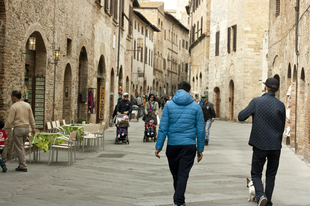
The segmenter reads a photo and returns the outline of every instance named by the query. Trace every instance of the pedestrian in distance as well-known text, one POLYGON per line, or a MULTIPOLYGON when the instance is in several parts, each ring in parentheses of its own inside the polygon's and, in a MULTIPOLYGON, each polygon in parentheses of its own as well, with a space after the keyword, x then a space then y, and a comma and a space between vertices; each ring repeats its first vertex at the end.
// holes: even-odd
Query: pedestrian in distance
POLYGON ((205 145, 208 145, 209 143, 210 127, 211 129, 212 121, 213 123, 216 116, 213 105, 212 103, 208 101, 208 96, 209 95, 205 94, 202 96, 203 102, 204 103, 200 105, 202 109, 204 117, 205 125, 205 145))
POLYGON ((190 94, 191 85, 186 82, 181 82, 179 85, 179 89, 175 94, 172 101, 167 102, 164 108, 160 124, 156 146, 155 155, 156 157, 160 158, 159 152, 160 153, 164 144, 167 135, 168 138, 166 152, 168 160, 170 171, 173 177, 174 194, 173 198, 174 206, 185 205, 185 193, 187 182, 191 168, 192 168, 197 150, 198 162, 200 162, 203 156, 204 144, 204 122, 202 110, 190 94))
POLYGON ((246 108, 239 113, 238 117, 239 121, 245 121, 248 117, 252 116, 252 128, 249 141, 249 145, 253 147, 251 174, 252 179, 255 189, 255 196, 259 206, 272 206, 272 201, 271 201, 275 183, 275 179, 278 169, 282 143, 282 136, 284 131, 286 116, 284 103, 283 103, 275 97, 275 92, 277 92, 279 88, 279 82, 273 78, 269 78, 264 82, 265 86, 264 89, 266 93, 259 97, 253 99, 246 108), (267 159, 266 179, 265 190, 262 182, 262 171, 267 159))
POLYGON ((154 119, 155 121, 156 126, 157 124, 157 117, 159 109, 158 103, 155 99, 155 95, 154 94, 150 94, 148 100, 145 104, 145 122, 148 122, 150 118, 154 119))
POLYGON ((27 172, 27 166, 25 158, 24 144, 26 141, 29 134, 29 126, 31 126, 32 130, 31 132, 34 137, 35 133, 35 123, 32 110, 30 104, 25 102, 21 100, 21 91, 12 91, 11 98, 13 102, 10 108, 9 113, 4 129, 8 131, 12 128, 14 128, 13 132, 12 137, 14 143, 16 154, 18 158, 19 162, 19 166, 15 169, 16 171, 27 172))
POLYGON ((6 141, 8 136, 7 135, 4 130, 2 130, 4 126, 4 123, 1 119, 0 122, 0 163, 2 170, 2 171, 4 174, 7 170, 7 168, 2 156, 4 149, 5 145, 5 141, 6 141))
POLYGON ((137 99, 137 104, 139 107, 138 114, 138 118, 140 118, 141 114, 141 105, 143 104, 143 100, 141 96, 138 94, 137 93, 136 101, 137 99))

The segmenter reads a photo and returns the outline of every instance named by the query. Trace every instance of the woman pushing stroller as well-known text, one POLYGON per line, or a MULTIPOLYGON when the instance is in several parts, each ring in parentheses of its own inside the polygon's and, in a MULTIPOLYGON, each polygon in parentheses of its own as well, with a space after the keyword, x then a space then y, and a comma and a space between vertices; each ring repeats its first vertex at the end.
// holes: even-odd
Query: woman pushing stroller
POLYGON ((154 119, 155 123, 156 126, 157 124, 157 119, 156 117, 158 113, 159 109, 158 103, 155 99, 155 95, 154 94, 150 94, 148 100, 145 105, 145 113, 146 117, 145 120, 146 124, 148 122, 150 118, 154 119))

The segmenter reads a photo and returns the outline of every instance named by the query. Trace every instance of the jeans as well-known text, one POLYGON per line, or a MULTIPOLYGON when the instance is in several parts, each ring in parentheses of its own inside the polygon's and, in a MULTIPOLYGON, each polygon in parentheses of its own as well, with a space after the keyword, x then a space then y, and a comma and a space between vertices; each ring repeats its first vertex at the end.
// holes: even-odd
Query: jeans
POLYGON ((173 197, 174 201, 175 204, 180 205, 184 204, 185 202, 185 193, 190 171, 193 165, 196 153, 196 145, 167 145, 166 154, 168 160, 170 171, 173 177, 173 184, 175 192, 173 197))
POLYGON ((212 119, 210 119, 206 121, 205 124, 205 140, 209 141, 210 128, 212 124, 212 119))
POLYGON ((138 105, 139 109, 138 110, 138 119, 140 117, 141 113, 141 105, 138 105))
POLYGON ((148 130, 147 128, 147 133, 151 133, 149 134, 154 133, 154 129, 149 128, 148 130))
POLYGON ((6 165, 2 158, 2 154, 3 150, 2 148, 0 151, 0 164, 1 168, 6 168, 6 165))
POLYGON ((119 134, 126 133, 127 131, 127 129, 125 128, 119 128, 119 134))
POLYGON ((251 174, 252 180, 255 188, 255 192, 256 200, 259 201, 260 197, 264 195, 266 195, 268 201, 266 205, 267 206, 271 206, 273 205, 271 201, 272 195, 274 188, 275 182, 275 178, 278 169, 281 150, 261 150, 255 147, 253 147, 252 165, 251 174), (264 191, 264 189, 261 178, 262 178, 262 173, 264 165, 266 161, 267 158, 266 180, 265 189, 264 191))

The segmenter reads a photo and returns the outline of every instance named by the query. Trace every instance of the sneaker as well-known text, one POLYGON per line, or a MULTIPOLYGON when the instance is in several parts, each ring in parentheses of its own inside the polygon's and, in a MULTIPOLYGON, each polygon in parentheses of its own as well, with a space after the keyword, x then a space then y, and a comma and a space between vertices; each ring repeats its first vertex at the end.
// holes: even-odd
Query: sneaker
POLYGON ((147 136, 150 136, 150 133, 147 133, 147 136))
POLYGON ((7 170, 7 168, 5 166, 3 169, 2 167, 2 171, 4 174, 7 170))
POLYGON ((122 133, 122 137, 123 136, 126 134, 122 133))
POLYGON ((267 202, 267 200, 266 196, 262 195, 264 196, 261 196, 258 202, 258 206, 265 206, 267 202))
POLYGON ((154 135, 153 131, 151 134, 152 135, 154 135))
POLYGON ((209 140, 205 140, 205 145, 208 145, 209 140))
POLYGON ((19 167, 15 169, 15 171, 26 172, 27 172, 27 167, 26 169, 22 169, 18 166, 19 167))
POLYGON ((118 138, 120 138, 120 134, 118 134, 118 138))

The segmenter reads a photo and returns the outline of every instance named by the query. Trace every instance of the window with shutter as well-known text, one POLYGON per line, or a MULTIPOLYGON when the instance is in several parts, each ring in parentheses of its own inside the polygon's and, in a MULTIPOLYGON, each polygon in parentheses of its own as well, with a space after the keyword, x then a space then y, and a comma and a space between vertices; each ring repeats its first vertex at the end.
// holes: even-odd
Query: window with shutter
POLYGON ((117 18, 118 10, 117 12, 118 4, 118 0, 114 0, 114 4, 113 9, 114 7, 114 13, 113 11, 114 17, 113 16, 114 19, 115 20, 119 19, 117 18))
POLYGON ((141 47, 140 49, 138 46, 137 51, 138 49, 137 54, 137 61, 139 61, 139 56, 141 47))
POLYGON ((132 35, 133 31, 133 10, 130 4, 129 7, 129 18, 128 25, 129 31, 128 32, 130 36, 132 35))
POLYGON ((203 32, 203 17, 201 17, 201 36, 203 32))
POLYGON ((133 50, 134 54, 134 60, 136 57, 136 50, 135 52, 136 48, 136 40, 134 40, 134 52, 133 50))
POLYGON ((179 50, 181 50, 181 40, 179 40, 179 50))
POLYGON ((142 63, 143 61, 143 46, 141 49, 141 58, 140 59, 142 63))
POLYGON ((106 12, 107 11, 109 11, 109 0, 105 0, 105 4, 104 4, 106 12))
POLYGON ((219 56, 219 46, 220 36, 220 32, 218 32, 220 31, 216 32, 216 37, 215 52, 215 56, 219 56))
POLYGON ((145 51, 145 61, 144 59, 146 65, 147 63, 147 58, 148 48, 146 46, 145 51))
POLYGON ((123 29, 124 27, 124 0, 121 0, 121 12, 120 16, 121 14, 120 19, 120 24, 123 29))
POLYGON ((231 40, 230 42, 231 36, 231 28, 229 27, 227 31, 227 52, 230 53, 230 48, 231 40))
POLYGON ((199 21, 197 21, 197 40, 199 37, 199 21))
POLYGON ((237 49, 237 25, 234 25, 233 28, 233 51, 236 51, 237 49))
POLYGON ((114 9, 113 4, 113 0, 110 0, 110 13, 112 16, 113 12, 113 7, 114 9))
POLYGON ((194 23, 193 34, 193 43, 195 41, 195 37, 196 25, 194 23))
POLYGON ((278 17, 280 14, 280 0, 276 0, 276 12, 275 16, 278 17))

